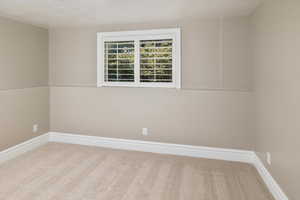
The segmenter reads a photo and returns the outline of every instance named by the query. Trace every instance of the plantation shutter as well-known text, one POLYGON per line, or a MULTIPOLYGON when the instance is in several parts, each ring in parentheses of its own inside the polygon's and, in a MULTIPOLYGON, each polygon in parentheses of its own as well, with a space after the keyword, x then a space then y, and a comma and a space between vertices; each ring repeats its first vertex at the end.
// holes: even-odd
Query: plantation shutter
POLYGON ((173 44, 172 39, 166 39, 162 40, 141 40, 140 43, 140 82, 172 82, 172 48, 173 44))
POLYGON ((180 29, 159 29, 155 30, 132 31, 110 32, 97 33, 98 54, 97 57, 97 87, 108 86, 141 87, 155 87, 176 88, 180 88, 181 82, 181 61, 180 38, 180 29))
POLYGON ((110 82, 134 82, 134 67, 135 57, 134 59, 135 52, 134 45, 134 41, 120 41, 114 42, 116 41, 112 42, 105 42, 105 49, 104 58, 105 66, 104 64, 105 81, 110 82))

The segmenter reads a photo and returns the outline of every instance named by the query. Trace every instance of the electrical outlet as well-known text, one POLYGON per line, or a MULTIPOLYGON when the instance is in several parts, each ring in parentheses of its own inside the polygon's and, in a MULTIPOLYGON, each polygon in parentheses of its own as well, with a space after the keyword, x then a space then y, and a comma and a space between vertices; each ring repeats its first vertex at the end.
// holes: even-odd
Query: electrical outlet
POLYGON ((143 136, 147 136, 148 134, 148 128, 143 128, 142 130, 142 134, 143 136))
POLYGON ((272 163, 271 158, 271 154, 272 153, 268 152, 266 154, 266 159, 268 164, 271 165, 272 163))
POLYGON ((33 129, 32 129, 34 133, 38 132, 38 124, 34 124, 33 127, 33 129))

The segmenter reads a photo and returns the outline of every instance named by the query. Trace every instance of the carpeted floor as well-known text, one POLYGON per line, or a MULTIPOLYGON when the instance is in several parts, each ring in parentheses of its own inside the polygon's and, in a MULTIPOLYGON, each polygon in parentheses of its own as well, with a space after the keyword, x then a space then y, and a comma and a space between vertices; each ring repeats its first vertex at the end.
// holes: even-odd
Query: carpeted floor
POLYGON ((193 158, 138 152, 115 150, 67 144, 50 143, 33 151, 0 165, 0 200, 118 200, 273 200, 255 169, 250 165, 239 163, 193 158))

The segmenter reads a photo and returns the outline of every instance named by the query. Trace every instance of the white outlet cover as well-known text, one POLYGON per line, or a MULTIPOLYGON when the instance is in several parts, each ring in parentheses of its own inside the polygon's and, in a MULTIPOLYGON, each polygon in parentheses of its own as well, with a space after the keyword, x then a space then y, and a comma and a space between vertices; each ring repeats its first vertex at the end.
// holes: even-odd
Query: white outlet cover
POLYGON ((38 132, 38 124, 34 124, 33 127, 33 131, 34 133, 38 132))
POLYGON ((271 159, 271 153, 269 152, 267 152, 266 156, 267 154, 267 162, 270 166, 272 162, 271 159))
POLYGON ((143 128, 142 130, 142 134, 143 136, 147 136, 148 134, 148 128, 143 128))

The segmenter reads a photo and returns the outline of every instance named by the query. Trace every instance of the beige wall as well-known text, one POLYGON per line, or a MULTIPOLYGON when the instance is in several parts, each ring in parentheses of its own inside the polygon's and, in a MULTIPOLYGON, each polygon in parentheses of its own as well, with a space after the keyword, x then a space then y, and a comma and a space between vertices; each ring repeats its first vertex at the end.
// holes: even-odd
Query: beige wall
POLYGON ((22 88, 40 86, 48 86, 48 72, 47 68, 48 64, 48 32, 46 29, 40 28, 25 24, 20 23, 0 17, 0 72, 0 89, 22 88))
POLYGON ((272 158, 272 165, 268 167, 273 176, 274 176, 291 200, 296 200, 300 198, 300 185, 299 181, 300 175, 300 161, 299 157, 300 145, 300 122, 300 92, 299 88, 300 82, 300 55, 300 25, 299 21, 300 17, 300 1, 296 0, 266 0, 264 4, 259 8, 253 17, 254 52, 255 80, 255 99, 257 111, 256 119, 257 124, 256 149, 263 160, 265 159, 265 153, 270 151, 272 158))
POLYGON ((4 18, 0 18, 0 94, 0 151, 46 132, 49 130, 49 88, 45 87, 48 83, 48 30, 20 23, 10 20, 4 18), (39 129, 38 133, 33 133, 32 128, 33 124, 39 124, 39 129))
POLYGON ((250 127, 249 121, 250 103, 251 95, 247 93, 202 91, 179 91, 167 89, 135 88, 126 89, 124 88, 105 88, 59 87, 51 87, 51 131, 57 131, 111 137, 136 139, 185 144, 244 149, 252 149, 252 136, 249 131, 250 127), (141 136, 142 127, 148 127, 150 135, 146 137, 141 136))
POLYGON ((51 95, 51 130, 55 131, 123 138, 148 140, 219 147, 246 149, 253 149, 253 142, 251 112, 252 112, 250 71, 247 56, 249 49, 249 24, 248 18, 227 19, 222 23, 217 19, 213 19, 159 23, 127 25, 121 25, 81 28, 59 28, 50 30, 50 75, 51 95), (150 88, 95 88, 96 84, 96 32, 105 31, 128 30, 176 27, 182 27, 182 90, 150 88), (148 128, 151 134, 147 137, 141 137, 141 130, 144 126, 148 128))
POLYGON ((182 87, 192 89, 218 89, 248 90, 252 88, 249 76, 249 67, 247 57, 249 49, 249 19, 245 17, 224 20, 223 25, 218 19, 214 19, 187 21, 165 22, 144 24, 124 25, 110 25, 99 27, 75 28, 59 28, 50 30, 50 85, 87 86, 96 86, 96 33, 103 31, 133 30, 163 28, 181 27, 182 31, 182 87))
POLYGON ((21 89, 12 90, 0 91, 0 139, 0 151, 12 146, 18 144, 27 140, 45 133, 49 131, 49 121, 49 88, 45 87, 39 87, 35 88, 21 89), (33 133, 32 128, 33 124, 39 124, 39 129, 38 133, 33 133))

